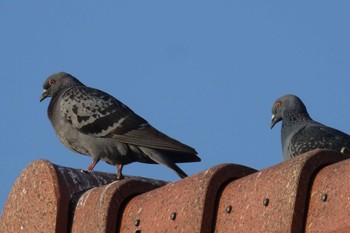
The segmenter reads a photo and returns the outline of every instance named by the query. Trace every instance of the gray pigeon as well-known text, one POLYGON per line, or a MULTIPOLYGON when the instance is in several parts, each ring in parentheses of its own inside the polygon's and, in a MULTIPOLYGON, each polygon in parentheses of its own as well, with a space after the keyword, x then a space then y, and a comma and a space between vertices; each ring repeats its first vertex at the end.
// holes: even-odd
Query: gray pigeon
POLYGON ((350 136, 338 130, 326 126, 311 119, 303 102, 295 95, 286 95, 277 99, 273 105, 272 110, 272 122, 271 127, 272 129, 277 122, 282 121, 281 134, 282 147, 284 160, 286 160, 311 150, 319 148, 320 149, 327 149, 339 152, 349 151, 350 147, 350 136))
POLYGON ((185 172, 178 167, 175 163, 200 161, 196 151, 192 148, 176 140, 171 138, 152 127, 148 122, 136 114, 125 105, 112 96, 102 91, 92 88, 86 86, 73 76, 63 72, 52 75, 48 77, 43 86, 44 90, 40 99, 42 101, 48 97, 52 97, 48 109, 48 116, 55 131, 61 142, 68 148, 81 154, 91 156, 93 159, 87 170, 92 170, 99 161, 104 160, 107 164, 117 165, 117 179, 123 179, 122 171, 123 165, 131 163, 135 161, 145 163, 156 163, 164 165, 173 170, 182 178, 187 176, 185 172))

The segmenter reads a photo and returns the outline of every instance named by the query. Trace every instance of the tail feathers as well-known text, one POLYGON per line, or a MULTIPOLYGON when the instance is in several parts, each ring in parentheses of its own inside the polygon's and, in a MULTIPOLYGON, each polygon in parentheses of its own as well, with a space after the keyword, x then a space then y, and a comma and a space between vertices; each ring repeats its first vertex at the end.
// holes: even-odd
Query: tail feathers
POLYGON ((150 158, 150 159, 159 164, 161 164, 175 171, 180 178, 184 178, 188 176, 184 171, 180 168, 166 155, 165 155, 158 151, 153 149, 143 147, 139 147, 140 150, 150 158))

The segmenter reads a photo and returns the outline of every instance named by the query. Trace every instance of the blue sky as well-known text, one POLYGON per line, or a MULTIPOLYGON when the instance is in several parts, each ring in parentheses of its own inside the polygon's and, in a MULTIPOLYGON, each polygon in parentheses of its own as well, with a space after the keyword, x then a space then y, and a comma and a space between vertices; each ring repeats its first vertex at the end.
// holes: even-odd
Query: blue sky
MULTIPOLYGON (((8 194, 16 178, 27 165, 37 159, 46 159, 56 164, 69 167, 86 168, 92 160, 88 157, 76 154, 65 148, 58 140, 47 118, 46 112, 49 101, 39 102, 43 82, 48 75, 60 71, 71 73, 87 85, 106 91, 123 102, 161 131, 195 148, 202 159, 200 163, 178 164, 190 175, 222 163, 235 163, 259 169, 272 166, 282 161, 280 138, 280 124, 270 131, 271 108, 275 99, 287 93, 297 94, 303 101, 314 119, 350 134, 350 45, 350 1, 185 1, 95 1, 91 0, 63 1, 17 1, 1 0, 0 5, 0 28, 1 32, 0 57, 2 89, 1 94, 1 169, 0 208, 2 209, 8 194)), ((141 176, 173 181, 178 179, 175 173, 163 166, 134 163, 124 168, 124 174, 141 176)), ((94 169, 113 173, 116 171, 115 167, 101 162, 94 169)))

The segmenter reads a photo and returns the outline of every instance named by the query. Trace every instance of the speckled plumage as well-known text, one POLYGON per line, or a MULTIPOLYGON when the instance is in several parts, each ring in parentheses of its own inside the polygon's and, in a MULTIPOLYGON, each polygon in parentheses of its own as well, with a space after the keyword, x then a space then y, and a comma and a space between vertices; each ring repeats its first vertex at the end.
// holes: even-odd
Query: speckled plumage
POLYGON ((48 116, 57 135, 61 142, 68 148, 81 154, 91 156, 94 160, 87 169, 92 170, 99 160, 103 160, 110 164, 117 165, 117 179, 122 178, 122 165, 137 161, 145 163, 158 163, 166 166, 173 170, 182 178, 188 176, 174 163, 201 161, 194 149, 176 140, 171 138, 152 127, 148 122, 136 114, 125 105, 110 95, 102 91, 92 88, 86 86, 69 74, 61 72, 48 77, 44 84, 44 91, 40 100, 41 101, 48 97, 52 97, 48 109, 48 116))
POLYGON ((339 152, 345 149, 350 150, 350 136, 338 130, 326 126, 313 120, 309 115, 305 106, 301 100, 296 95, 286 95, 277 99, 274 103, 272 109, 272 122, 271 127, 272 129, 277 122, 282 121, 281 134, 282 149, 284 160, 286 160, 311 150, 319 148, 320 149, 327 149, 339 152))

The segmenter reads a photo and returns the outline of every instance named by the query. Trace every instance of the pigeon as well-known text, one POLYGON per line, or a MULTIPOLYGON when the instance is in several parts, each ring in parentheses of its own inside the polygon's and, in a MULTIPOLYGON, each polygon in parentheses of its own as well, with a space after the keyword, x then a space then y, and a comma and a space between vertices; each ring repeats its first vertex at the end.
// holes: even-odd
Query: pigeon
POLYGON ((284 161, 314 149, 328 149, 330 150, 344 153, 350 149, 350 136, 336 129, 328 127, 320 123, 315 121, 310 117, 304 104, 301 99, 294 95, 288 94, 277 99, 274 103, 272 109, 272 117, 271 130, 277 122, 282 121, 281 134, 281 138, 283 155, 284 161))
POLYGON ((153 127, 144 119, 135 113, 128 107, 112 96, 100 90, 86 86, 76 78, 69 74, 64 72, 59 72, 48 77, 44 83, 40 102, 49 97, 51 98, 48 108, 48 117, 59 139, 67 148, 78 153, 92 157, 92 162, 87 169, 91 172, 97 163, 102 160, 111 165, 116 165, 117 169, 117 179, 123 179, 122 169, 124 165, 134 162, 138 162, 164 165, 176 172, 178 176, 182 178, 187 177, 186 173, 178 167, 175 163, 191 162, 198 162, 202 160, 197 156, 196 150, 164 134, 153 127))

